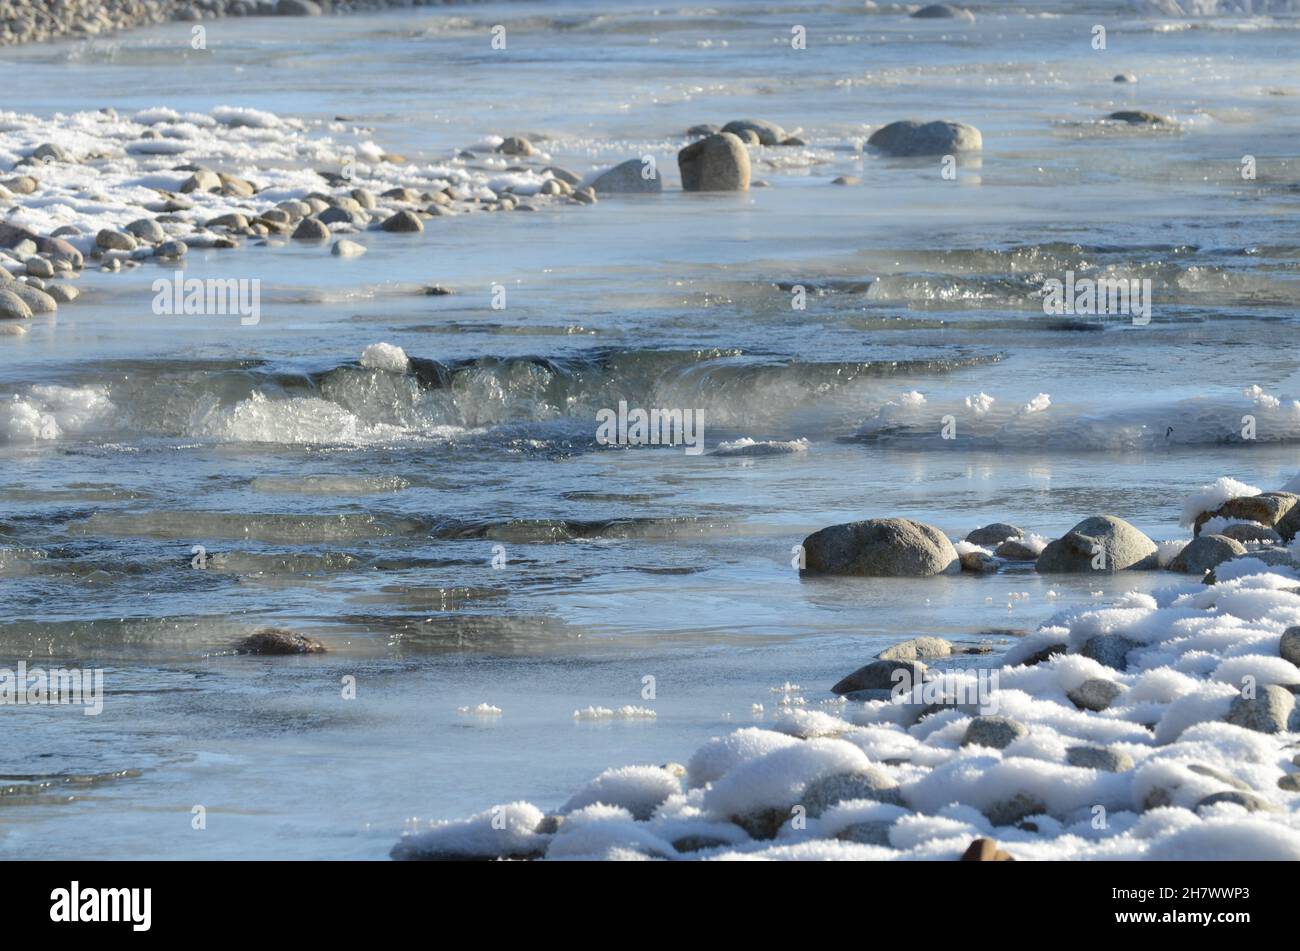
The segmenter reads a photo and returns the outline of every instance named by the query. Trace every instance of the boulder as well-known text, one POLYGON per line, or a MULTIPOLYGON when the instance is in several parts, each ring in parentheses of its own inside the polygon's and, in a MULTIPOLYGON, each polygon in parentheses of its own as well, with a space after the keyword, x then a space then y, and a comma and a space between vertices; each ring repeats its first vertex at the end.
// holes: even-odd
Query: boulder
POLYGON ((1134 768, 1135 763, 1131 756, 1124 752, 1101 747, 1083 746, 1074 746, 1066 750, 1066 761, 1071 766, 1113 773, 1126 771, 1134 768))
POLYGON ((272 655, 288 655, 326 652, 325 646, 318 640, 287 629, 267 628, 256 632, 243 640, 236 646, 236 652, 243 654, 272 655))
POLYGON ((1147 570, 1157 567, 1157 546, 1150 538, 1125 520, 1112 516, 1098 516, 1085 519, 1074 526, 1069 533, 1047 545, 1037 559, 1037 572, 1046 573, 1102 571, 1109 573, 1125 570, 1147 570))
POLYGON ((1107 709, 1112 703, 1124 690, 1121 686, 1110 680, 1099 678, 1093 678, 1085 681, 1077 687, 1067 692, 1067 696, 1075 705, 1081 709, 1097 712, 1107 709))
POLYGON ((1281 535, 1272 528, 1252 523, 1241 522, 1229 525, 1220 530, 1217 534, 1242 543, 1259 543, 1276 544, 1282 541, 1281 535))
POLYGON ((634 158, 621 163, 605 171, 592 181, 591 186, 597 194, 662 193, 662 181, 657 168, 634 158))
POLYGON ((955 548, 945 535, 935 527, 903 518, 883 518, 866 520, 827 527, 805 538, 803 545, 805 560, 804 571, 811 574, 838 574, 895 577, 921 577, 959 572, 961 566, 955 548))
POLYGON ((385 231, 399 233, 409 233, 422 232, 424 228, 423 223, 417 215, 407 210, 400 210, 382 222, 381 228, 385 231))
POLYGON ((109 250, 132 251, 139 245, 132 235, 110 229, 101 229, 96 236, 96 246, 102 249, 109 250))
POLYGON ((909 16, 919 19, 953 19, 968 22, 973 22, 975 18, 973 13, 966 9, 949 4, 930 4, 915 11, 909 16))
MULTIPOLYGON (((1254 522, 1267 527, 1276 526, 1283 522, 1300 501, 1300 495, 1288 492, 1267 492, 1252 496, 1240 496, 1226 501, 1212 512, 1202 512, 1194 521, 1194 534, 1198 536, 1204 523, 1214 517, 1254 522)), ((1279 534, 1287 539, 1287 533, 1279 528, 1279 534)))
POLYGON ((505 138, 495 151, 508 155, 517 156, 530 156, 536 153, 536 149, 527 138, 515 136, 505 138))
POLYGON ((873 767, 862 772, 835 774, 824 776, 809 783, 800 796, 800 803, 804 806, 809 817, 818 818, 827 810, 840 802, 850 800, 873 800, 898 805, 903 805, 898 784, 885 770, 873 767))
POLYGON ((991 555, 982 551, 963 552, 959 556, 960 564, 963 571, 976 574, 993 573, 998 570, 998 561, 991 555))
POLYGON ((289 16, 322 16, 322 7, 312 0, 276 0, 274 11, 276 15, 289 16))
POLYGON ((1116 634, 1099 634, 1088 639, 1083 645, 1080 653, 1104 665, 1121 672, 1127 669, 1127 655, 1133 650, 1142 646, 1140 643, 1116 634))
POLYGON ((292 238, 299 240, 314 241, 325 241, 329 239, 330 233, 328 226, 315 217, 306 217, 301 220, 292 234, 292 238))
POLYGON ((679 151, 677 158, 682 180, 683 189, 687 191, 747 191, 750 183, 750 162, 748 154, 740 139, 733 134, 724 132, 708 136, 690 144, 679 151))
POLYGON ((1294 626, 1286 629, 1280 638, 1279 649, 1280 656, 1300 668, 1300 626, 1294 626))
POLYGON ((953 654, 952 644, 943 638, 931 636, 922 636, 890 646, 876 655, 881 660, 905 662, 945 657, 953 654))
POLYGON ((1255 698, 1239 696, 1234 699, 1224 721, 1244 728, 1268 734, 1282 733, 1288 731, 1288 724, 1296 704, 1294 695, 1281 686, 1271 684, 1257 686, 1255 698))
POLYGON ((1038 549, 1028 544, 1021 538, 1010 538, 997 545, 994 553, 997 557, 1011 561, 1036 561, 1040 553, 1038 549))
POLYGON ((18 295, 7 287, 11 286, 7 284, 0 288, 0 319, 28 319, 32 317, 32 311, 28 304, 18 295))
POLYGON ((994 547, 1009 539, 1023 537, 1024 531, 1015 526, 1005 523, 994 523, 971 531, 965 538, 967 542, 984 547, 994 547))
POLYGON ((840 695, 863 690, 874 690, 907 692, 923 681, 926 666, 921 662, 881 659, 870 662, 840 680, 831 688, 831 692, 840 695))
POLYGON ((1206 534, 1197 537, 1187 544, 1169 564, 1169 570, 1193 575, 1198 577, 1203 575, 1221 563, 1235 557, 1246 554, 1247 550, 1242 543, 1224 535, 1206 534))
POLYGON ((332 255, 340 257, 352 257, 364 255, 367 249, 362 245, 356 242, 346 239, 339 239, 333 246, 331 250, 332 255))
POLYGON ((924 122, 913 120, 903 120, 888 124, 874 132, 868 140, 868 144, 891 156, 906 157, 941 155, 982 149, 982 135, 978 129, 966 124, 943 120, 924 122))
POLYGON ((124 230, 136 238, 151 244, 158 244, 165 240, 167 236, 161 225, 155 220, 146 218, 134 221, 125 226, 124 230))
POLYGON ((1028 728, 1018 721, 1006 716, 976 716, 969 724, 961 742, 961 746, 974 745, 997 749, 1003 749, 1019 738, 1029 734, 1028 728))
POLYGON ((757 137, 759 144, 766 146, 774 146, 779 145, 787 138, 787 134, 781 126, 766 120, 745 119, 732 121, 723 126, 721 132, 739 135, 743 131, 753 132, 757 137))

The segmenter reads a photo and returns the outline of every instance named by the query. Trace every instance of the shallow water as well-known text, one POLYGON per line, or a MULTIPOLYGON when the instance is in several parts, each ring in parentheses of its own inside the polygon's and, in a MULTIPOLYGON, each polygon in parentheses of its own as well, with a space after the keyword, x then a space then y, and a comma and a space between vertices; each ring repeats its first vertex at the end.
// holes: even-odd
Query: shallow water
POLYGON ((972 26, 916 21, 847 4, 718 5, 707 10, 605 2, 451 8, 304 21, 230 20, 208 25, 208 52, 191 51, 186 24, 91 41, 3 51, 4 108, 25 112, 247 106, 324 123, 344 114, 393 152, 444 157, 491 134, 537 134, 555 163, 583 172, 652 153, 670 189, 656 198, 608 198, 593 207, 436 219, 419 239, 368 231, 360 260, 289 246, 190 252, 186 276, 261 279, 262 319, 155 316, 150 285, 168 266, 81 277, 82 300, 0 344, 0 453, 9 475, 0 491, 0 658, 104 666, 107 700, 98 718, 61 708, 6 709, 12 742, 0 750, 0 855, 384 857, 409 818, 448 818, 521 797, 549 807, 607 764, 680 760, 707 737, 767 715, 788 691, 820 703, 828 685, 891 641, 924 632, 999 647, 1065 608, 1164 583, 1160 577, 1042 580, 1030 570, 926 581, 802 580, 791 566, 791 546, 824 524, 884 514, 923 518, 955 537, 994 520, 1053 536, 1100 510, 1126 517, 1158 539, 1187 537, 1175 522, 1188 492, 1224 473, 1272 489, 1295 474, 1297 364, 1288 347, 1297 308, 1295 19, 1146 17, 1128 5, 990 5, 972 26), (679 192, 673 156, 688 125, 747 116, 801 129, 809 149, 755 149, 757 188, 739 196, 679 192), (702 409, 708 450, 729 439, 809 440, 807 452, 745 458, 596 444, 594 414, 618 404, 702 409), (908 116, 959 118, 983 129, 984 153, 945 181, 936 162, 886 160, 858 149, 873 126, 908 116), (1045 280, 1072 271, 1152 279, 1152 321, 1047 318, 1036 297, 1045 280), (270 623, 321 637, 332 653, 285 661, 228 656, 238 638, 270 623), (383 340, 438 365, 439 386, 357 364, 364 347, 383 340), (1127 107, 1175 116, 1179 132, 1117 128, 1096 119, 1127 107), (656 720, 574 720, 589 705, 653 707, 656 720), (32 438, 22 419, 55 417, 56 438, 32 438), (508 24, 508 50, 488 48, 494 23, 508 24), (809 49, 789 49, 791 24, 808 27, 809 49), (457 713, 483 701, 503 708, 499 718, 457 713), (1108 50, 1088 47, 1095 22, 1108 25, 1108 50), (808 288, 807 310, 792 310, 790 284, 808 288), (1258 417, 1258 439, 1240 439, 1242 415, 1258 417), (1241 156, 1256 156, 1258 178, 1241 179, 1241 156), (191 829, 192 806, 208 809, 207 830, 191 829), (492 284, 506 286, 508 306, 492 309, 492 284), (996 400, 984 413, 965 403, 983 392, 996 400), (951 413, 958 438, 939 435, 951 413))

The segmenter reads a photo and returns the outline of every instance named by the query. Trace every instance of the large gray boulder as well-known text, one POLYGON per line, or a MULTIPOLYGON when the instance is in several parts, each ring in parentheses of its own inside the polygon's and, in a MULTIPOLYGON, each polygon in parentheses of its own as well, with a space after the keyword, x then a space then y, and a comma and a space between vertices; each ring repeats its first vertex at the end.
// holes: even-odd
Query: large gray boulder
POLYGON ((683 189, 687 191, 744 191, 749 189, 751 173, 749 155, 744 145, 736 135, 724 132, 706 137, 684 147, 677 156, 683 189))
POLYGON ((805 565, 803 570, 811 574, 838 574, 893 577, 918 577, 960 573, 960 560, 950 540, 938 528, 903 518, 867 519, 828 527, 805 538, 803 545, 805 565))
POLYGON ((1023 537, 1024 531, 1013 525, 1005 523, 994 523, 972 530, 965 538, 966 542, 984 547, 994 547, 1009 539, 1023 537))
MULTIPOLYGON (((1198 536, 1204 523, 1214 517, 1255 522, 1268 527, 1278 526, 1287 522, 1287 518, 1300 500, 1300 494, 1279 491, 1262 493, 1252 496, 1240 496, 1226 501, 1215 510, 1200 513, 1194 521, 1194 534, 1198 536)), ((1287 530, 1278 529, 1283 538, 1290 537, 1287 530)))
POLYGON ((634 158, 621 163, 604 172, 591 182, 591 186, 598 194, 662 193, 662 180, 656 167, 634 158))
POLYGON ((1039 556, 1036 564, 1037 572, 1048 573, 1102 571, 1108 573, 1124 570, 1145 570, 1157 567, 1157 546, 1150 538, 1128 522, 1113 516, 1098 516, 1085 519, 1072 528, 1065 536, 1048 544, 1039 556))
POLYGON ((966 124, 943 120, 924 122, 913 120, 903 120, 888 124, 874 132, 868 140, 868 144, 891 156, 908 157, 951 154, 957 152, 982 150, 982 135, 978 129, 966 124))
POLYGON ((1223 535, 1213 534, 1205 534, 1197 537, 1187 544, 1169 564, 1169 570, 1201 576, 1223 562, 1235 557, 1246 554, 1247 550, 1240 542, 1223 535))
POLYGON ((17 294, 6 288, 10 285, 0 286, 0 319, 28 319, 32 317, 32 311, 28 304, 17 294))

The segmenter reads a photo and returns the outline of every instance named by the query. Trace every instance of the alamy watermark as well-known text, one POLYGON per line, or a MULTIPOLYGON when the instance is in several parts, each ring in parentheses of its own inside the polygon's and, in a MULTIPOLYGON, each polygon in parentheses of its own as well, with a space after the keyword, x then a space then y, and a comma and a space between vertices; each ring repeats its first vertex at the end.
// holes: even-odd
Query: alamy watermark
POLYGON ((702 409, 671 409, 653 408, 649 410, 638 408, 629 409, 626 401, 620 399, 617 411, 607 408, 600 409, 596 415, 597 424, 596 441, 601 445, 638 446, 652 445, 685 446, 686 455, 700 455, 703 451, 704 413, 702 409))
POLYGON ((99 668, 88 669, 28 667, 26 661, 19 661, 17 669, 0 667, 0 706, 41 705, 78 705, 83 707, 83 715, 96 716, 103 711, 103 670, 99 668))
POLYGON ((1130 316, 1134 325, 1150 324, 1151 312, 1151 279, 1105 277, 1076 279, 1074 271, 1069 270, 1064 282, 1055 278, 1047 279, 1041 293, 1044 314, 1059 316, 1078 315, 1130 316))
POLYGON ((198 315, 211 316, 239 315, 241 325, 251 326, 260 323, 260 279, 212 278, 185 278, 184 272, 177 270, 171 278, 157 278, 152 285, 155 296, 152 303, 153 313, 160 316, 198 315))

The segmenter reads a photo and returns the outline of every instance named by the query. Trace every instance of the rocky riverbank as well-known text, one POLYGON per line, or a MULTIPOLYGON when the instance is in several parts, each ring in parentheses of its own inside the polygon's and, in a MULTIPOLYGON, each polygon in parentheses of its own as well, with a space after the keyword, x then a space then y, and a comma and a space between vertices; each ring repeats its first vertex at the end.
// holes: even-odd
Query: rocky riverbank
MULTIPOLYGON (((527 802, 501 803, 467 820, 443 823, 405 836, 392 851, 397 859, 969 859, 1300 859, 1300 565, 1281 543, 1295 496, 1221 479, 1189 498, 1183 519, 1205 538, 1241 539, 1239 553, 1152 594, 1129 592, 1110 606, 1062 612, 996 659, 978 657, 986 648, 927 636, 894 645, 832 685, 810 690, 786 683, 775 711, 754 705, 760 724, 711 739, 683 763, 608 768, 549 813, 527 802)), ((912 574, 960 571, 957 544, 897 518, 865 529, 851 526, 818 542, 831 556, 861 567, 879 567, 889 545, 918 547, 898 560, 912 574)), ((1122 536, 1136 566, 1154 567, 1160 552, 1099 517, 1070 533, 1122 536)), ((1055 571, 1062 541, 1032 543, 999 524, 971 534, 978 542, 1000 545, 1014 536, 1055 571)))
POLYGON ((198 22, 231 17, 283 15, 294 16, 314 16, 372 10, 445 5, 446 0, 52 0, 0 0, 0 47, 63 38, 93 37, 120 30, 172 21, 198 22))

